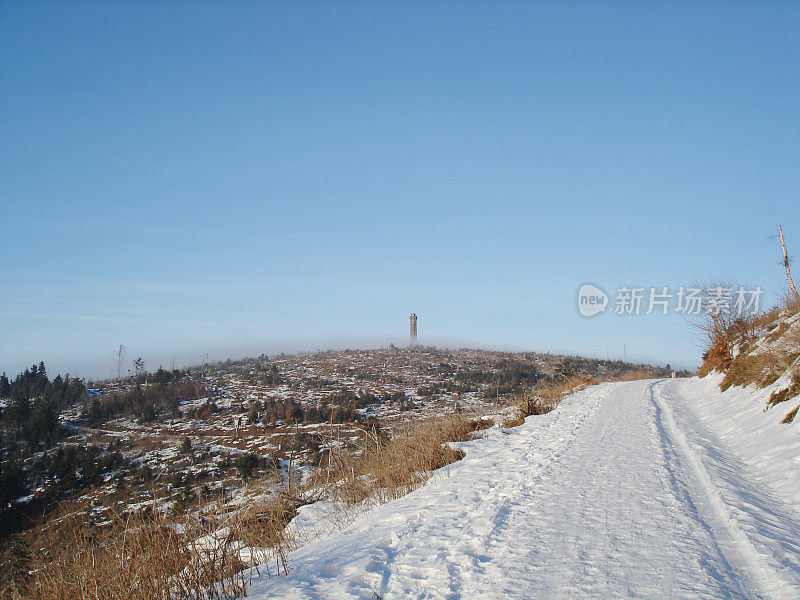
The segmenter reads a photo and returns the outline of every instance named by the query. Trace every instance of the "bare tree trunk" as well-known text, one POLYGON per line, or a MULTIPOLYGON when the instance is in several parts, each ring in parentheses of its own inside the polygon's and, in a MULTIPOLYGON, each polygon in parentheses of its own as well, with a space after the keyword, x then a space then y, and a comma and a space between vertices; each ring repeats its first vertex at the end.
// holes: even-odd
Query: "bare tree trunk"
POLYGON ((791 290, 796 300, 796 301, 800 302, 800 295, 797 290, 793 281, 791 274, 788 255, 782 229, 782 226, 779 225, 779 234, 782 247, 785 268, 788 282, 791 290))

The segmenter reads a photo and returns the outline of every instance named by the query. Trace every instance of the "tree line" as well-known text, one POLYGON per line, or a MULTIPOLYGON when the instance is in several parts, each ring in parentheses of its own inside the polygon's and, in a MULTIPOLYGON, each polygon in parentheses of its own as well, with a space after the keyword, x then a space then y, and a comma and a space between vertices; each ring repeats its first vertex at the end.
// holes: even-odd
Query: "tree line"
POLYGON ((4 372, 0 378, 0 397, 8 400, 7 404, 0 414, 3 433, 3 443, 26 444, 38 448, 51 446, 62 437, 60 413, 64 408, 87 399, 85 383, 81 379, 58 375, 51 381, 48 377, 45 364, 41 362, 20 373, 11 382, 4 372))

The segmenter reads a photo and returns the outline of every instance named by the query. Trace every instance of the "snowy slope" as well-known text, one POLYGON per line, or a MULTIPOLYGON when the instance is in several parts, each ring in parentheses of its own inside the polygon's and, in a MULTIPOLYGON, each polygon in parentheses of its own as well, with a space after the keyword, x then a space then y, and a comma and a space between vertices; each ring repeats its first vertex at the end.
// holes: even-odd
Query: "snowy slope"
MULTIPOLYGON (((602 384, 573 395, 549 415, 530 417, 524 425, 507 431, 491 428, 484 439, 461 444, 467 456, 426 486, 401 499, 375 509, 345 529, 306 545, 289 556, 289 576, 255 580, 249 598, 440 598, 453 599, 500 598, 800 598, 800 515, 783 490, 775 490, 776 480, 761 476, 751 457, 744 457, 714 429, 713 415, 696 413, 714 392, 710 383, 695 379, 602 384)), ((797 467, 800 445, 795 436, 786 443, 793 446, 776 456, 782 471, 797 467)))
POLYGON ((790 385, 790 377, 785 375, 763 389, 753 384, 744 388, 733 386, 720 394, 719 385, 723 377, 722 373, 715 372, 699 380, 695 378, 675 383, 685 386, 681 393, 692 398, 693 416, 697 417, 706 428, 713 432, 715 439, 727 445, 732 452, 757 470, 759 477, 789 501, 800 499, 800 449, 797 444, 800 439, 800 417, 789 424, 780 423, 787 413, 799 405, 800 398, 796 398, 771 406, 767 402, 771 394, 790 385))

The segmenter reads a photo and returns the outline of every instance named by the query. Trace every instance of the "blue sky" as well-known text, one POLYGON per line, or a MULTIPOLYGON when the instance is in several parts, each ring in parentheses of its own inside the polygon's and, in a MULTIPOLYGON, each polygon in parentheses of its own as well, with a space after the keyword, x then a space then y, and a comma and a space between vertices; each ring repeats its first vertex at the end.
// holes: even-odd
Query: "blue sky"
POLYGON ((783 223, 791 249, 800 250, 800 6, 793 3, 530 3, 24 2, 0 2, 0 253, 0 369, 12 373, 42 359, 54 370, 90 377, 109 376, 116 368, 116 347, 125 343, 129 359, 142 355, 150 366, 198 362, 207 350, 212 358, 330 347, 366 347, 407 341, 408 313, 417 312, 422 343, 620 356, 681 366, 697 365, 699 352, 693 333, 679 315, 579 317, 574 303, 577 287, 590 280, 613 292, 619 285, 681 286, 700 278, 727 277, 764 287, 769 302, 784 284, 774 232, 783 223))

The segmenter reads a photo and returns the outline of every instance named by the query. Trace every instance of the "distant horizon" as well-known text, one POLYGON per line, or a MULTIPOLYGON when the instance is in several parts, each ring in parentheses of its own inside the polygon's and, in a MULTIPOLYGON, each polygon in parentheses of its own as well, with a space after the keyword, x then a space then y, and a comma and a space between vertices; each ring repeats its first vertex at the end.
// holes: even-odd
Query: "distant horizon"
MULTIPOLYGON (((412 349, 407 340, 398 339, 373 340, 369 343, 359 343, 355 340, 322 346, 311 343, 305 346, 288 344, 284 347, 271 346, 269 352, 255 347, 215 351, 208 349, 208 365, 255 358, 265 355, 272 359, 282 354, 289 356, 335 351, 367 351, 388 349, 392 343, 397 349, 412 349)), ((632 364, 663 366, 669 365, 676 371, 694 371, 701 362, 699 357, 696 365, 683 366, 668 360, 638 358, 628 352, 626 361, 626 349, 620 348, 618 355, 609 349, 609 356, 603 355, 535 348, 517 348, 461 343, 455 340, 443 344, 419 341, 418 348, 446 351, 472 350, 479 351, 518 354, 528 353, 559 356, 571 356, 599 360, 622 361, 632 364)), ((40 362, 44 362, 50 376, 58 374, 71 376, 94 382, 117 379, 117 361, 115 353, 110 359, 87 363, 83 370, 60 367, 58 362, 52 362, 58 368, 53 368, 48 360, 33 361, 10 370, 0 365, 0 373, 4 372, 10 378, 40 362)), ((199 367, 205 365, 205 351, 176 354, 172 357, 166 355, 166 360, 150 359, 144 354, 126 351, 122 378, 134 375, 133 361, 140 357, 144 360, 146 372, 154 372, 160 368, 171 369, 171 358, 175 359, 175 369, 182 369, 199 367)))

